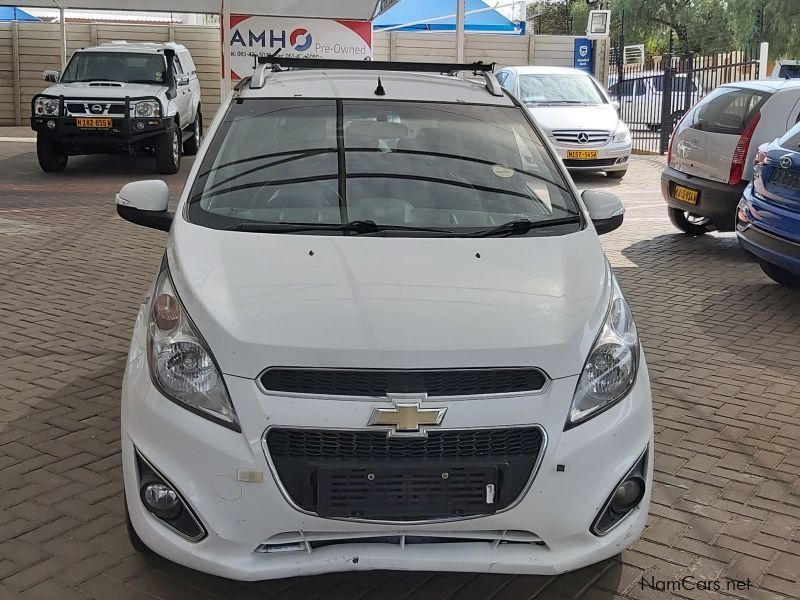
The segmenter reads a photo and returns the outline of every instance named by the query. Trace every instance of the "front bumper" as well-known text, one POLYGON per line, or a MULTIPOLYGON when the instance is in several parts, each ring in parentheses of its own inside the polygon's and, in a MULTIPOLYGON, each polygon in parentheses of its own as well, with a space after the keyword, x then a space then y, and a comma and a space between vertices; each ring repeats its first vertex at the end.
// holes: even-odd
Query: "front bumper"
POLYGON ((616 407, 571 430, 562 431, 577 377, 553 380, 543 394, 499 399, 435 402, 449 408, 444 429, 508 426, 526 423, 542 425, 548 437, 542 461, 531 486, 516 505, 494 515, 424 524, 373 522, 320 518, 291 506, 278 484, 261 447, 266 427, 279 425, 352 429, 365 427, 373 407, 387 404, 366 400, 329 400, 265 395, 253 380, 227 376, 226 381, 242 426, 241 434, 212 423, 165 399, 151 384, 144 349, 144 328, 140 317, 125 374, 122 404, 122 448, 125 489, 132 523, 143 542, 160 555, 191 568, 232 579, 256 580, 355 570, 386 569, 551 574, 577 569, 613 556, 635 542, 645 525, 652 483, 653 426, 647 370, 643 360, 638 382, 629 396, 616 407), (189 542, 164 526, 145 509, 139 499, 135 452, 140 452, 180 491, 209 534, 199 542, 189 542), (649 452, 646 495, 640 506, 603 538, 588 531, 612 491, 647 447, 649 452), (305 550, 267 554, 255 552, 257 547, 269 540, 314 536, 327 538, 368 537, 378 534, 386 536, 466 535, 471 541, 446 545, 345 542, 305 550), (513 544, 473 541, 492 532, 521 532, 535 533, 541 544, 513 544), (252 469, 265 473, 262 483, 244 483, 238 480, 239 469, 252 469))
POLYGON ((558 155, 570 171, 582 172, 613 171, 627 170, 632 150, 632 142, 610 142, 600 147, 562 144, 551 138, 551 142, 558 155), (586 159, 569 159, 569 152, 587 150, 598 152, 596 158, 586 159))
POLYGON ((774 218, 775 214, 783 218, 783 223, 796 222, 800 232, 800 215, 775 207, 768 207, 767 203, 759 201, 755 198, 752 187, 748 187, 738 207, 746 213, 749 223, 738 222, 736 229, 738 239, 741 246, 744 250, 765 261, 800 275, 800 242, 788 239, 774 232, 769 231, 759 221, 759 217, 767 213, 774 213, 769 215, 774 218))
POLYGON ((173 117, 163 118, 129 118, 113 117, 111 128, 103 129, 85 129, 77 127, 76 117, 44 117, 32 116, 31 121, 31 128, 39 134, 57 140, 67 147, 106 146, 131 146, 167 132, 172 128, 174 121, 173 117))
POLYGON ((717 230, 723 232, 734 231, 736 210, 737 206, 748 183, 744 181, 737 185, 730 185, 689 175, 667 166, 662 173, 661 182, 662 194, 668 206, 682 210, 698 216, 710 218, 717 230), (680 185, 699 192, 698 204, 694 205, 676 199, 671 195, 675 185, 680 185))

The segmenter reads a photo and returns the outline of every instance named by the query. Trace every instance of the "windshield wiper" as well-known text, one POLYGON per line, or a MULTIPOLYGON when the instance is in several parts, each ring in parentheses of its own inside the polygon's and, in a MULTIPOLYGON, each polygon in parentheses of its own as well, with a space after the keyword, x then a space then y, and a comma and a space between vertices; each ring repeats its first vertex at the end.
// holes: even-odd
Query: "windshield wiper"
POLYGON ((356 220, 346 223, 304 223, 270 222, 259 223, 253 222, 240 223, 226 228, 228 230, 258 233, 296 233, 310 231, 339 231, 359 235, 375 233, 383 231, 410 231, 436 233, 455 235, 455 231, 444 229, 412 226, 390 225, 382 225, 370 220, 356 220))
POLYGON ((578 215, 573 216, 539 221, 532 221, 529 219, 522 219, 509 222, 494 228, 479 231, 469 234, 469 237, 488 237, 524 235, 532 230, 563 225, 580 223, 580 219, 578 215))

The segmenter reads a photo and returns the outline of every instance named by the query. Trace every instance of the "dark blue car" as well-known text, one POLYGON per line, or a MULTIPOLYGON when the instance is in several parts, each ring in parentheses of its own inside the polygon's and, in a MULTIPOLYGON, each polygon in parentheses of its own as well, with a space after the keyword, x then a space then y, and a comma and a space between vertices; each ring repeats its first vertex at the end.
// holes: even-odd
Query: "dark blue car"
POLYGON ((776 282, 789 287, 800 287, 800 122, 781 138, 760 147, 755 159, 753 182, 746 188, 738 208, 736 228, 740 246, 756 257, 764 272, 776 282))

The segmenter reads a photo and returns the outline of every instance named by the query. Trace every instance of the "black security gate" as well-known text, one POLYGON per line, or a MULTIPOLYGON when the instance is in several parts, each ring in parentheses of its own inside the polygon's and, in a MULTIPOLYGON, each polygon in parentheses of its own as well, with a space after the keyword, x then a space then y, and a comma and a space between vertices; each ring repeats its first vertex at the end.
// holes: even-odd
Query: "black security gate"
POLYGON ((620 104, 620 117, 630 128, 635 152, 666 154, 670 136, 681 117, 698 101, 717 87, 725 83, 755 79, 759 78, 759 62, 756 48, 704 55, 690 54, 645 58, 640 53, 614 48, 611 54, 612 60, 608 85, 609 95, 620 104), (635 62, 631 62, 631 55, 635 55, 635 62))

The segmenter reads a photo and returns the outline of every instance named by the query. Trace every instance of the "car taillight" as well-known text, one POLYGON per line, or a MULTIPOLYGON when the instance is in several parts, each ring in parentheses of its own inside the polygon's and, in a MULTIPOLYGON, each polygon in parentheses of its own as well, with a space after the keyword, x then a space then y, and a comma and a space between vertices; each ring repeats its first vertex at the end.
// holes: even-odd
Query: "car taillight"
POLYGON ((740 137, 733 155, 728 185, 736 185, 741 182, 744 171, 746 159, 753 134, 761 118, 761 112, 757 111, 753 116, 740 137))

